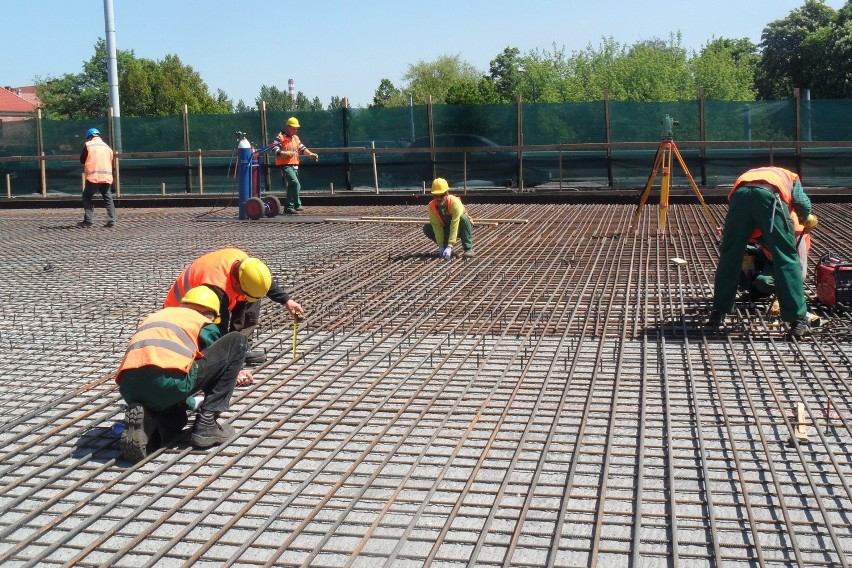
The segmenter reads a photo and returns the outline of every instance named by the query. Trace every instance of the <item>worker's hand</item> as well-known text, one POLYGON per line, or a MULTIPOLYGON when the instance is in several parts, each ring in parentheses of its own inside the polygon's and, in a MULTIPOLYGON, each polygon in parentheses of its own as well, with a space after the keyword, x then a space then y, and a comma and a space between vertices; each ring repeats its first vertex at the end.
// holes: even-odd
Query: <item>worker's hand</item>
POLYGON ((242 386, 249 385, 253 383, 253 376, 251 372, 245 369, 239 371, 237 378, 237 386, 242 386))
POLYGON ((285 306, 293 318, 300 320, 305 316, 305 310, 298 303, 291 299, 286 302, 285 306))
POLYGON ((318 161, 319 157, 319 155, 315 153, 314 152, 311 156, 311 157, 314 161, 318 161))
POLYGON ((446 260, 447 260, 451 259, 452 255, 452 247, 448 246, 443 248, 441 252, 441 257, 446 260))
POLYGON ((810 214, 804 222, 803 225, 805 232, 811 232, 818 224, 818 219, 815 214, 810 214))

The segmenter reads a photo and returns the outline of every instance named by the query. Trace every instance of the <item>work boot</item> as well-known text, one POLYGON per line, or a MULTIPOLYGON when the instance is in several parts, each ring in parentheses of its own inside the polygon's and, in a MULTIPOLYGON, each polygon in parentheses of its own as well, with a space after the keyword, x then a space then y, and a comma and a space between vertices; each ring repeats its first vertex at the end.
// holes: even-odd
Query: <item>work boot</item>
POLYGON ((724 321, 726 315, 717 310, 710 311, 710 313, 708 318, 706 322, 706 327, 716 328, 720 327, 724 321))
POLYGON ((213 413, 205 412, 201 412, 196 419, 191 436, 191 442, 193 446, 204 448, 223 443, 229 439, 235 434, 232 426, 220 424, 213 413))
POLYGON ((115 222, 110 220, 111 221, 107 221, 104 226, 106 228, 111 228, 115 227, 115 222))
POLYGON ((75 225, 79 228, 89 228, 93 226, 93 222, 83 220, 75 225))
POLYGON ((806 318, 800 318, 790 323, 790 328, 788 334, 790 337, 797 338, 801 338, 806 335, 810 332, 810 327, 806 318))
POLYGON ((462 255, 463 260, 464 259, 470 259, 475 257, 475 254, 472 249, 465 249, 462 255))
POLYGON ((247 351, 244 362, 247 365, 256 365, 264 363, 267 359, 267 356, 265 350, 261 348, 262 349, 255 349, 247 351))
POLYGON ((119 442, 123 457, 130 461, 136 462, 146 458, 149 439, 154 434, 155 425, 152 417, 140 403, 130 403, 127 408, 125 416, 125 428, 121 435, 119 442))

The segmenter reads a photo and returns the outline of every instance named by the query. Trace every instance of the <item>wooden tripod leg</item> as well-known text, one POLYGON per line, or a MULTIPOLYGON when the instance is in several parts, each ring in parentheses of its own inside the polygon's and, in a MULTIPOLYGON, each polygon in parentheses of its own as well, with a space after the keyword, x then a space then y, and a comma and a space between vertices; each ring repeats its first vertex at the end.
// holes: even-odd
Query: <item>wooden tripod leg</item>
POLYGON ((658 170, 663 161, 662 147, 658 147, 655 157, 651 172, 641 195, 640 200, 630 225, 630 229, 633 233, 638 229, 638 222, 641 212, 649 197, 654 180, 656 178, 658 170))
POLYGON ((671 184, 672 166, 672 149, 673 143, 667 142, 662 145, 663 151, 663 164, 661 179, 661 191, 659 215, 658 226, 658 237, 665 238, 666 233, 667 213, 669 202, 669 197, 671 184))
POLYGON ((721 227, 709 207, 704 200, 702 195, 698 187, 685 163, 684 159, 672 141, 672 148, 676 155, 679 163, 685 174, 694 192, 703 208, 706 217, 714 230, 718 231, 721 227))

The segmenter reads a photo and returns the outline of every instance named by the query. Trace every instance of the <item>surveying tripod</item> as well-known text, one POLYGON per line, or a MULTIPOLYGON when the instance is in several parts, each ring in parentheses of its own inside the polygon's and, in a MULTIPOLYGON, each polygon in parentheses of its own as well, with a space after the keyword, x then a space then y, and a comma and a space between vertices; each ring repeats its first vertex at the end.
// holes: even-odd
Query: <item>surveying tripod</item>
POLYGON ((630 230, 635 233, 642 210, 648 199, 655 179, 659 170, 662 168, 660 198, 660 206, 658 226, 658 234, 660 238, 665 238, 666 230, 667 213, 671 181, 673 156, 676 157, 692 188, 703 208, 705 215, 713 228, 718 230, 719 226, 712 212, 704 201, 703 197, 673 139, 672 126, 679 124, 667 114, 663 121, 664 127, 662 140, 657 150, 651 172, 641 195, 640 200, 630 225, 630 230))

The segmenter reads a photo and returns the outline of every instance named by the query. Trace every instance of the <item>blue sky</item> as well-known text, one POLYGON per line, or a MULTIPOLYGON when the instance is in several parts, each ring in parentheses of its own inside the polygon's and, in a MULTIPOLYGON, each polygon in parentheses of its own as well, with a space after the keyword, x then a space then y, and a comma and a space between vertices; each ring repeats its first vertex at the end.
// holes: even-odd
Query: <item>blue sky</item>
MULTIPOLYGON (((601 38, 610 36, 622 44, 657 38, 668 39, 671 33, 681 32, 684 48, 698 50, 713 37, 748 38, 758 44, 763 27, 803 5, 804 0, 655 0, 541 1, 467 0, 417 2, 410 0, 231 2, 213 0, 114 0, 117 48, 134 51, 137 57, 159 60, 172 53, 199 72, 213 94, 222 89, 234 100, 252 104, 264 84, 286 90, 289 77, 295 79, 296 89, 327 104, 332 96, 348 97, 352 106, 367 106, 383 77, 400 86, 409 64, 434 60, 442 55, 457 55, 485 73, 490 61, 507 47, 516 47, 524 54, 536 49, 550 51, 555 46, 570 53, 601 42, 601 38)), ((81 72, 83 63, 93 55, 95 41, 105 37, 103 0, 50 0, 34 3, 21 0, 0 0, 4 45, 0 73, 0 86, 24 86, 34 84, 35 79, 81 72)), ((838 10, 846 0, 826 0, 826 4, 838 10)))

